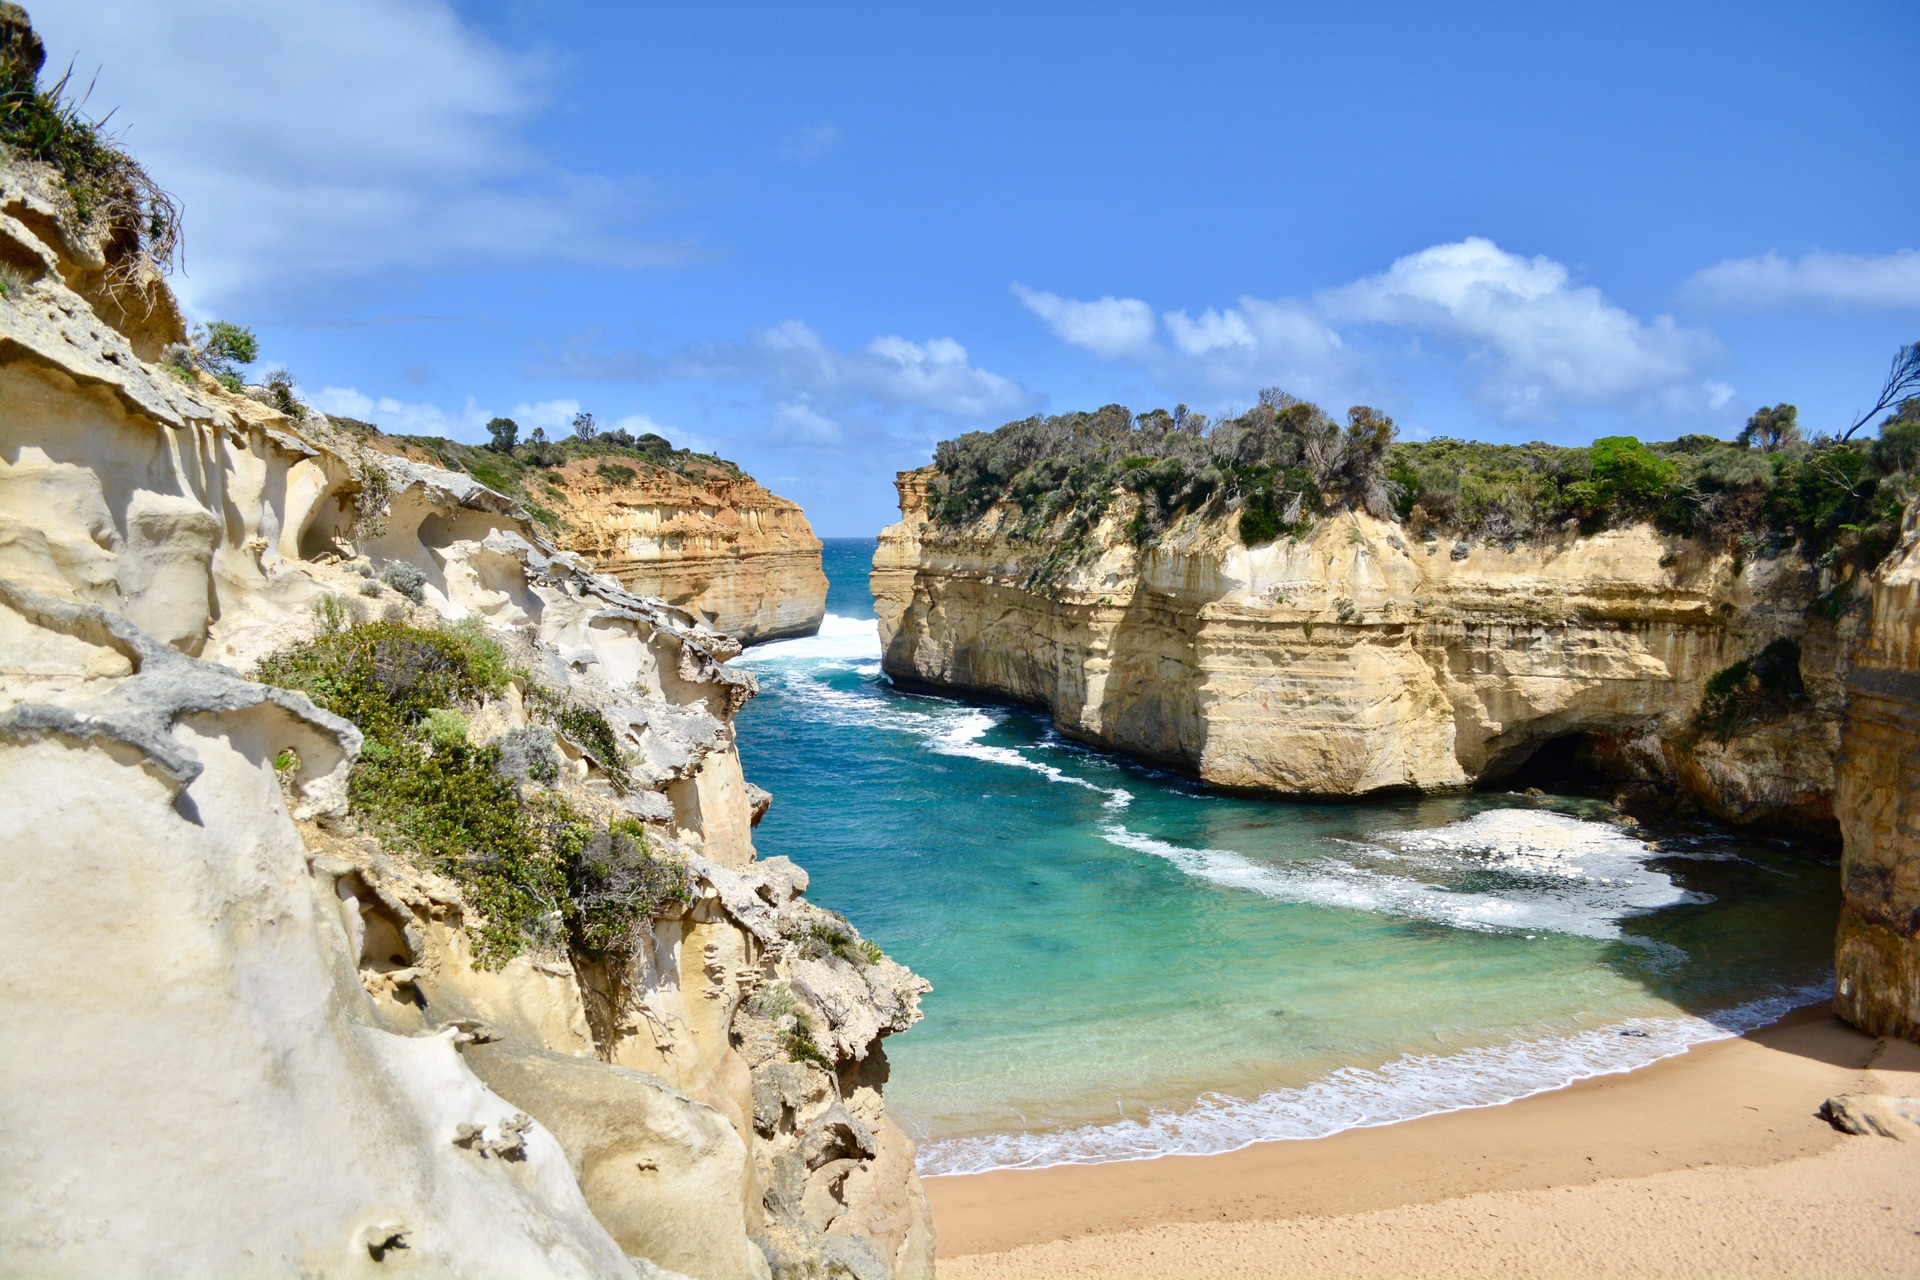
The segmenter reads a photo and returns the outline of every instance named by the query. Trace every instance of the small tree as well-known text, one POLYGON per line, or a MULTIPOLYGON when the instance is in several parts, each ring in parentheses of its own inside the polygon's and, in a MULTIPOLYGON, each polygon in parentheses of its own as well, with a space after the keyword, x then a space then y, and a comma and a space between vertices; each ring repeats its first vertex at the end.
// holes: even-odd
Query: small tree
POLYGON ((1902 346, 1895 353, 1882 389, 1874 405, 1860 416, 1841 436, 1842 441, 1849 439, 1863 426, 1886 410, 1901 404, 1920 389, 1920 341, 1902 346))
POLYGON ((273 407, 286 416, 297 421, 306 418, 307 408, 296 394, 297 382, 286 369, 277 369, 268 378, 266 384, 269 400, 273 407))
POLYGON ((518 425, 514 420, 504 417, 495 417, 485 425, 490 438, 489 448, 499 453, 511 453, 518 443, 518 425))
POLYGON ((238 390, 240 383, 240 368, 255 362, 259 356, 259 343, 251 328, 229 322, 216 320, 196 330, 193 336, 196 357, 200 366, 232 390, 238 390))
POLYGON ((584 442, 590 442, 594 440, 598 433, 597 423, 593 414, 584 411, 575 414, 572 421, 573 433, 576 438, 584 442))
POLYGON ((1787 445, 1798 442, 1802 437, 1797 424, 1797 406, 1784 403, 1770 407, 1762 407, 1753 414, 1737 439, 1742 446, 1758 447, 1767 452, 1774 452, 1787 445))

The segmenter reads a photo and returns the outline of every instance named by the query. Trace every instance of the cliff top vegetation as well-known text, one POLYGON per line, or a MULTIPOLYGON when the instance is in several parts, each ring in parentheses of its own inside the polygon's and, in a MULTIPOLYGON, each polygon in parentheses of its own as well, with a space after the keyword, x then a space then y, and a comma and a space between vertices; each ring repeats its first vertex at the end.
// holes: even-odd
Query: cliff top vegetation
POLYGON ((596 429, 589 414, 577 415, 574 433, 552 440, 538 427, 522 442, 517 422, 499 417, 487 425, 491 443, 473 446, 442 437, 385 433, 372 423, 336 416, 329 420, 374 447, 470 475, 484 484, 523 503, 538 522, 556 531, 566 526, 561 510, 569 503, 557 469, 576 461, 598 462, 593 474, 617 488, 650 475, 670 473, 697 485, 706 485, 716 478, 742 479, 745 473, 733 462, 708 454, 677 447, 659 434, 596 429))
POLYGON ((1792 404, 1762 408, 1733 442, 1698 434, 1650 444, 1629 436, 1604 437, 1587 446, 1505 445, 1450 439, 1399 441, 1393 419, 1364 405, 1349 409, 1344 425, 1309 403, 1269 388, 1254 408, 1215 422, 1184 407, 1136 414, 1117 404, 1090 412, 1029 418, 938 444, 928 494, 936 524, 958 528, 1003 502, 1016 509, 1011 537, 1050 540, 1068 557, 1115 503, 1127 503, 1127 533, 1144 546, 1183 515, 1235 516, 1234 528, 1248 546, 1307 533, 1317 519, 1354 509, 1403 523, 1417 536, 1475 538, 1509 545, 1567 532, 1591 533, 1638 522, 1750 556, 1775 555, 1794 545, 1829 565, 1871 567, 1896 544, 1904 505, 1920 491, 1920 396, 1898 402, 1873 437, 1803 437, 1792 404))
POLYGON ((40 84, 46 49, 19 5, 0 2, 0 161, 45 165, 57 191, 63 228, 69 235, 97 240, 111 274, 132 278, 145 270, 167 271, 173 265, 179 247, 180 207, 119 144, 107 127, 111 114, 96 121, 83 114, 89 92, 72 93, 72 66, 49 86, 40 84))

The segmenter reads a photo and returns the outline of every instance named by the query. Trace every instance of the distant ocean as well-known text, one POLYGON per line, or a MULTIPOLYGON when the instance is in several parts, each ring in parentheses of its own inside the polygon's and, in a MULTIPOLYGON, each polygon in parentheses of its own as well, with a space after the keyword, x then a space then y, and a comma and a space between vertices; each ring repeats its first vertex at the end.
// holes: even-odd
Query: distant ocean
POLYGON ((922 1025, 889 1041, 889 1109, 919 1140, 924 1174, 1227 1151, 1261 1140, 1308 1137, 1525 1096, 1595 1074, 1626 1070, 1762 1023, 1827 991, 1838 887, 1834 866, 1783 844, 1701 829, 1650 832, 1657 848, 1605 822, 1595 801, 1491 793, 1333 805, 1223 797, 1175 775, 1089 751, 1057 736, 1042 713, 897 692, 882 675, 867 579, 874 541, 836 538, 825 545, 829 614, 819 636, 757 646, 735 661, 757 672, 763 692, 739 717, 739 743, 749 777, 776 797, 755 838, 762 855, 789 855, 812 873, 812 899, 850 915, 863 932, 934 983, 922 1025))

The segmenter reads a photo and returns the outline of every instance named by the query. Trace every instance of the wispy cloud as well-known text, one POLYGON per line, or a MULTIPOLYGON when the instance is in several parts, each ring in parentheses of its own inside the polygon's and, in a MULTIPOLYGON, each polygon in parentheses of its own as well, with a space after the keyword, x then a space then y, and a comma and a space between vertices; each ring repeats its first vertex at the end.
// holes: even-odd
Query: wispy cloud
POLYGON ((1042 319, 1059 339, 1111 359, 1148 355, 1155 349, 1156 321, 1152 308, 1142 300, 1108 295, 1092 301, 1079 301, 1014 283, 1011 288, 1029 310, 1042 319))
POLYGON ((1859 255, 1813 251, 1794 262, 1773 251, 1757 257, 1727 260, 1696 273, 1682 289, 1682 298, 1699 306, 1756 309, 1810 304, 1829 307, 1920 308, 1920 250, 1904 249, 1884 255, 1859 255))
POLYGON ((757 388, 777 406, 775 421, 794 443, 832 443, 837 420, 850 413, 909 411, 930 415, 947 424, 994 424, 1030 406, 1036 398, 1020 383, 972 364, 964 345, 947 336, 918 341, 885 334, 854 350, 834 349, 803 321, 791 318, 752 334, 747 340, 700 344, 663 354, 635 351, 605 355, 576 350, 560 357, 552 371, 563 375, 649 382, 676 380, 745 384, 757 388))
POLYGON ((643 194, 629 182, 556 170, 521 137, 536 109, 547 70, 532 58, 500 49, 469 27, 446 0, 337 0, 328 6, 261 4, 248 0, 38 0, 32 12, 56 60, 101 67, 94 103, 116 106, 130 144, 159 180, 182 197, 187 212, 188 274, 177 283, 191 306, 267 294, 286 283, 464 261, 573 260, 636 267, 682 261, 691 247, 647 241, 632 221, 643 194))
POLYGON ((780 147, 783 158, 798 162, 809 162, 823 158, 837 147, 841 139, 841 133, 837 126, 829 121, 802 126, 787 137, 780 147))
POLYGON ((1732 389, 1706 378, 1720 351, 1710 332, 1682 327, 1665 315, 1645 322, 1610 301, 1594 286, 1577 284, 1566 267, 1550 258, 1509 254, 1487 239, 1471 238, 1402 257, 1380 272, 1305 298, 1243 296, 1227 307, 1162 312, 1167 342, 1159 343, 1153 309, 1144 300, 1110 297, 1084 302, 1014 286, 1020 297, 1062 340, 1106 357, 1146 366, 1162 378, 1247 397, 1261 385, 1278 384, 1314 397, 1368 393, 1385 379, 1382 352, 1365 340, 1371 332, 1424 341, 1460 360, 1478 397, 1506 420, 1542 422, 1592 408, 1677 412, 1718 411, 1732 398, 1732 389))

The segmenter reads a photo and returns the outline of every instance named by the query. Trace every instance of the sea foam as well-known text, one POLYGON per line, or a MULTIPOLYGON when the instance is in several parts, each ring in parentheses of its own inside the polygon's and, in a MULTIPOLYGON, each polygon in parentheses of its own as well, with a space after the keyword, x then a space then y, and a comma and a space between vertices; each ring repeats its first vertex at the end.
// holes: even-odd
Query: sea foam
POLYGON ((1618 927, 1625 917, 1665 906, 1708 900, 1678 888, 1666 875, 1643 864, 1659 852, 1607 825, 1545 811, 1497 808, 1429 831, 1383 833, 1366 842, 1346 842, 1356 855, 1353 863, 1329 856, 1267 863, 1229 850, 1183 846, 1111 824, 1101 833, 1112 844, 1164 859, 1190 876, 1287 902, 1403 916, 1465 929, 1563 933, 1599 939, 1637 942, 1618 927), (1461 888, 1457 882, 1470 880, 1485 887, 1461 888))
POLYGON ((922 1143, 917 1166, 922 1176, 1223 1153, 1266 1141, 1309 1139, 1454 1111, 1503 1104, 1597 1076, 1627 1072, 1684 1052, 1695 1045, 1736 1036, 1828 995, 1828 985, 1788 989, 1706 1017, 1686 1015, 1637 1018, 1568 1035, 1526 1039, 1449 1054, 1408 1054, 1377 1068, 1344 1067, 1302 1087, 1272 1090, 1249 1100, 1210 1094, 1186 1109, 1155 1111, 1142 1121, 1126 1120, 1053 1132, 973 1136, 922 1143))

